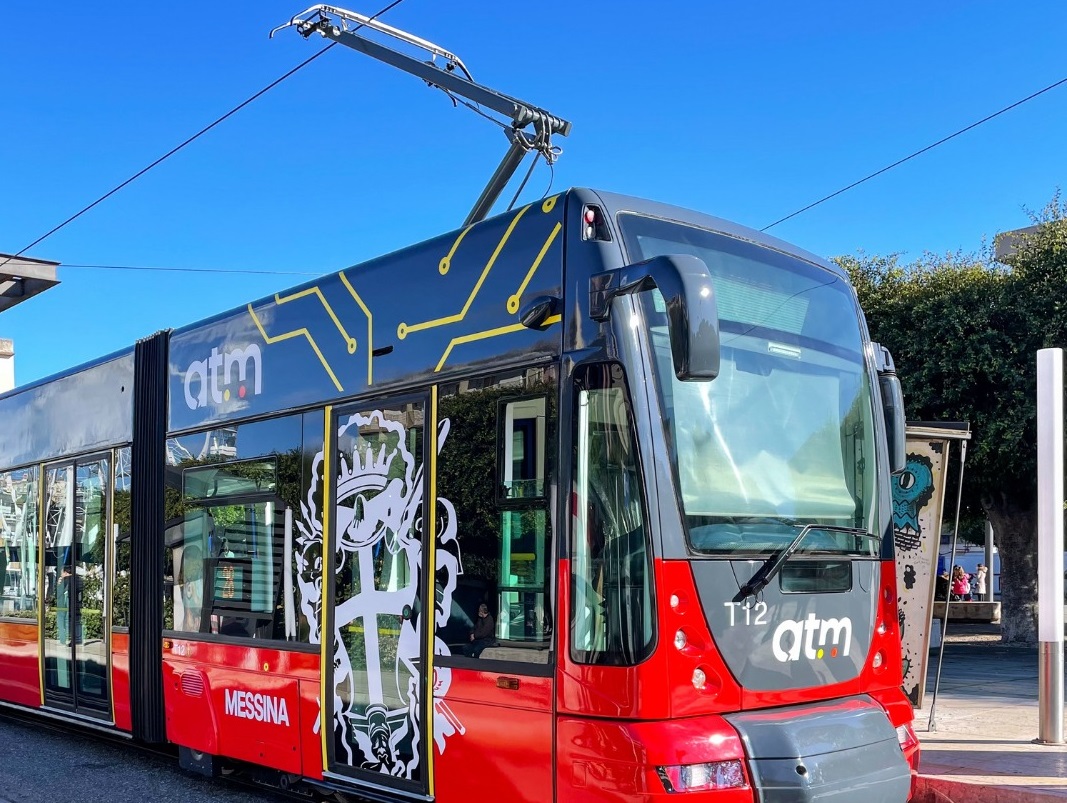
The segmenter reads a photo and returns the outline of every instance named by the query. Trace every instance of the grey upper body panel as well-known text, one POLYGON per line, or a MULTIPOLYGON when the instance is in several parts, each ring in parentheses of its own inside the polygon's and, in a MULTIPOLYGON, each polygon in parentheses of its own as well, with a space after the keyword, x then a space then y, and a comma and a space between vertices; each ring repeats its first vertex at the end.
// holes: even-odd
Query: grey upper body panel
POLYGON ((133 350, 79 368, 69 373, 16 389, 0 397, 0 469, 82 454, 128 443, 132 440, 134 380, 133 350))

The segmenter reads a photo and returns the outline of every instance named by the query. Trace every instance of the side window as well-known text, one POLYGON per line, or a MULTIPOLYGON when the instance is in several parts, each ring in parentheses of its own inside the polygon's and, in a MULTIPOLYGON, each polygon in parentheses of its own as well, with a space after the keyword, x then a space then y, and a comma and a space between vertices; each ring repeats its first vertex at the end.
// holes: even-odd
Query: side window
POLYGON ((572 659, 582 664, 633 665, 650 655, 654 634, 654 614, 651 583, 651 565, 634 428, 623 370, 616 364, 599 364, 581 368, 575 378, 574 517, 571 550, 572 589, 571 642, 572 659))
POLYGON ((557 450, 556 409, 557 387, 554 371, 538 367, 508 376, 466 381, 440 389, 437 419, 447 433, 437 461, 438 508, 436 597, 438 606, 438 650, 446 655, 547 664, 553 623, 551 588, 553 553, 549 498, 553 482, 553 458, 557 450))
POLYGON ((272 457, 185 469, 183 473, 183 501, 186 505, 181 526, 181 543, 174 546, 176 572, 175 630, 251 638, 284 639, 284 618, 278 623, 277 610, 283 603, 280 592, 282 567, 285 563, 283 529, 278 502, 274 495, 277 485, 277 462, 272 457))
POLYGON ((309 641, 309 627, 296 596, 297 574, 295 516, 299 516, 303 464, 301 416, 225 428, 169 441, 171 460, 167 474, 165 545, 165 629, 186 633, 282 641, 309 641))
POLYGON ((37 573, 39 544, 38 537, 38 471, 35 467, 0 473, 0 616, 37 619, 37 573))
POLYGON ((131 451, 128 446, 117 450, 113 494, 115 552, 113 585, 112 586, 112 627, 117 628, 128 628, 130 623, 131 582, 130 578, 131 566, 131 451))

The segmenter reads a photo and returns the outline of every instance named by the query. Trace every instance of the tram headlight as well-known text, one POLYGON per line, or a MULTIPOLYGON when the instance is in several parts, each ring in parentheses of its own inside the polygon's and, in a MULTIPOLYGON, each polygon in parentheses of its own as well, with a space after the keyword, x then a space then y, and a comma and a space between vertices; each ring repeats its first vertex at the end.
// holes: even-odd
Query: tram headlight
POLYGON ((668 793, 736 788, 744 787, 747 783, 742 763, 738 760, 723 761, 675 766, 657 767, 657 772, 668 793))
POLYGON ((705 688, 707 679, 704 671, 700 668, 696 668, 693 672, 692 679, 692 684, 697 690, 701 690, 705 688))
POLYGON ((683 630, 679 629, 674 636, 674 645, 679 651, 684 650, 688 643, 687 636, 683 630))

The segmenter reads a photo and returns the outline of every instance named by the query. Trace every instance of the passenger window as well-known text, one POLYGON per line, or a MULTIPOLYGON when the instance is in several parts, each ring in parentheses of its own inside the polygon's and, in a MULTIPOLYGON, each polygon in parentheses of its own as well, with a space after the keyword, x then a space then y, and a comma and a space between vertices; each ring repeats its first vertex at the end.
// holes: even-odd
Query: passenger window
POLYGON ((170 441, 170 454, 184 456, 169 467, 165 537, 167 573, 164 611, 165 629, 186 633, 283 641, 309 641, 310 627, 296 595, 297 577, 296 540, 301 534, 293 519, 305 484, 301 416, 226 428, 170 441), (242 458, 242 452, 261 456, 242 458))
POLYGON ((575 451, 574 460, 575 514, 571 548, 572 589, 571 650, 573 659, 581 664, 634 665, 649 656, 653 644, 654 628, 650 559, 635 435, 625 380, 621 367, 615 364, 600 364, 584 367, 576 374, 574 391, 575 451))
POLYGON ((513 375, 461 382, 441 389, 437 416, 446 436, 438 458, 437 479, 438 512, 436 597, 438 608, 438 650, 446 655, 547 664, 553 622, 551 590, 553 554, 549 500, 556 447, 556 379, 553 369, 530 369, 513 375))
POLYGON ((545 431, 547 399, 542 395, 533 398, 503 401, 498 412, 498 420, 500 425, 499 446, 502 451, 498 463, 501 480, 498 486, 499 495, 498 501, 502 503, 543 500, 545 492, 545 431))
POLYGON ((22 469, 0 473, 0 616, 37 619, 37 573, 39 544, 38 539, 38 471, 36 467, 22 469))
POLYGON ((132 553, 131 498, 131 448, 125 447, 117 450, 113 497, 115 550, 114 571, 112 590, 112 628, 128 628, 130 623, 131 581, 130 577, 132 553))
POLYGON ((277 621, 282 573, 286 561, 283 510, 273 493, 277 485, 277 468, 275 459, 259 459, 186 469, 183 476, 183 500, 186 506, 181 526, 181 544, 175 546, 176 584, 178 592, 174 597, 176 630, 240 637, 285 639, 285 614, 277 621))

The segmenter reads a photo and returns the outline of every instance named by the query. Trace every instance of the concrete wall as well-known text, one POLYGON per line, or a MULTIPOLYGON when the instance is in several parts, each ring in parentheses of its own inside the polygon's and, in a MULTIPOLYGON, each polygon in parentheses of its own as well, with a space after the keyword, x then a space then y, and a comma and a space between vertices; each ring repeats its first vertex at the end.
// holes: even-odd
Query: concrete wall
POLYGON ((14 352, 13 341, 9 339, 0 339, 0 393, 13 389, 15 385, 14 360, 14 352))

